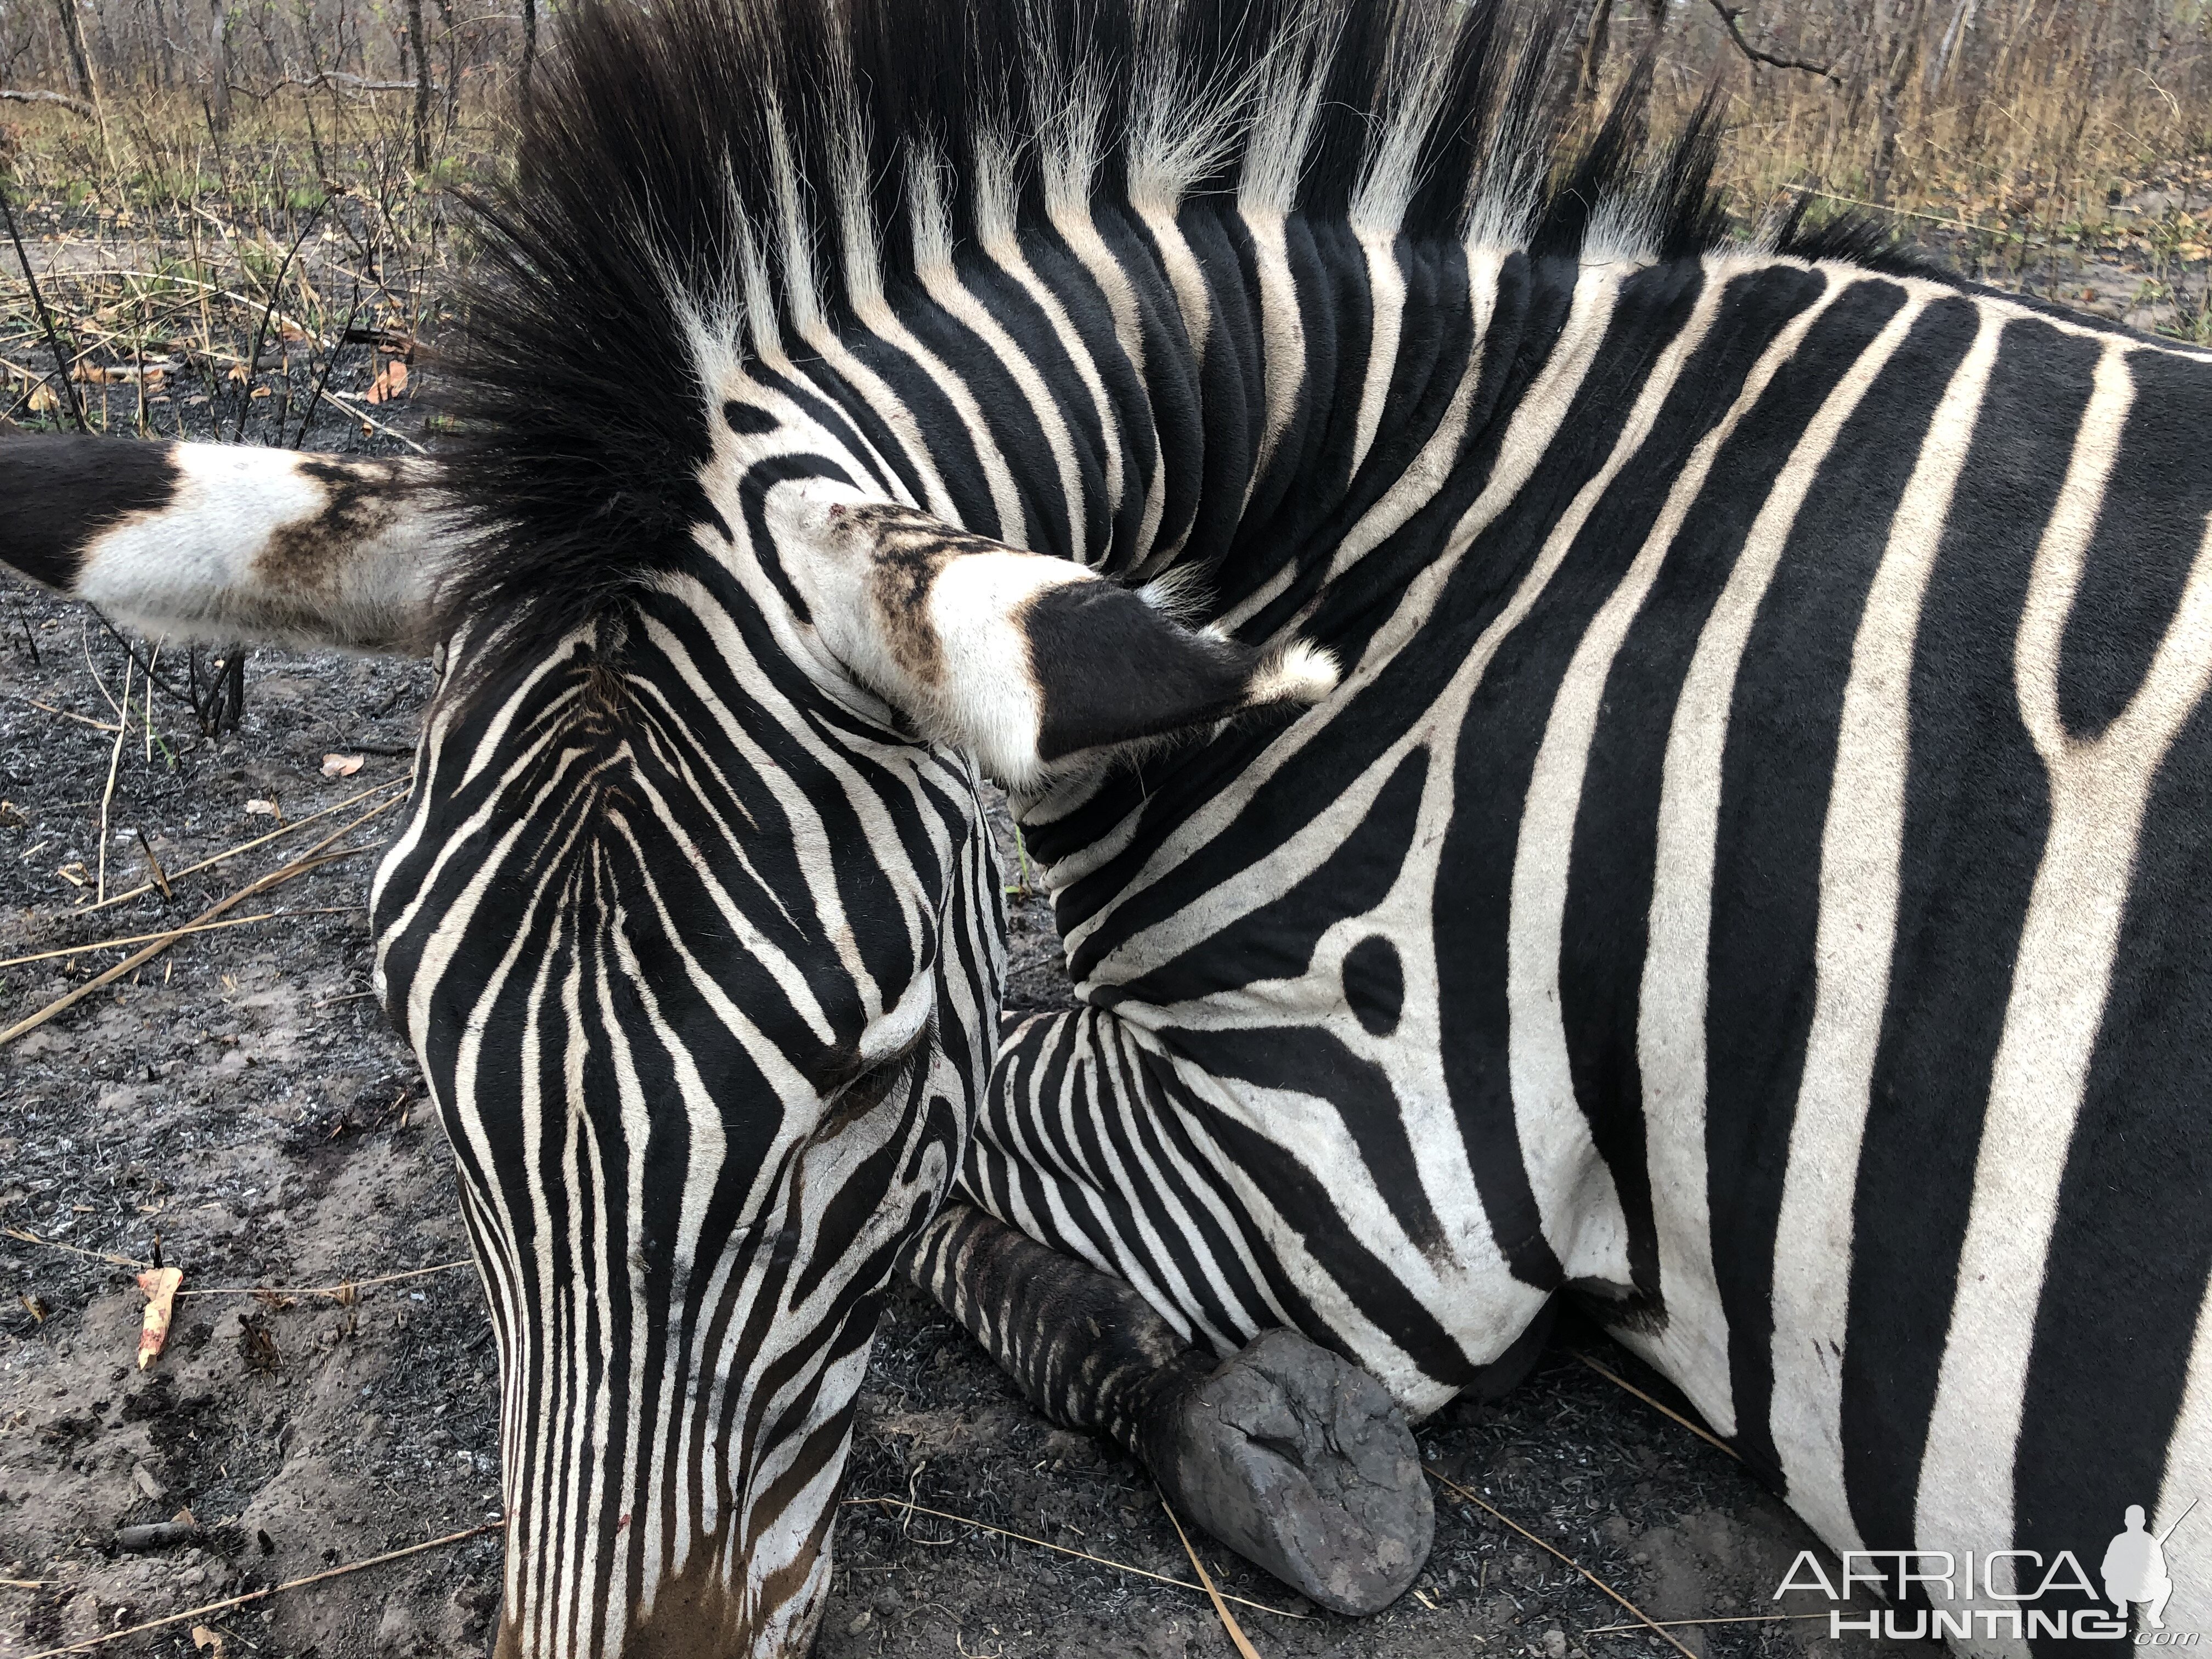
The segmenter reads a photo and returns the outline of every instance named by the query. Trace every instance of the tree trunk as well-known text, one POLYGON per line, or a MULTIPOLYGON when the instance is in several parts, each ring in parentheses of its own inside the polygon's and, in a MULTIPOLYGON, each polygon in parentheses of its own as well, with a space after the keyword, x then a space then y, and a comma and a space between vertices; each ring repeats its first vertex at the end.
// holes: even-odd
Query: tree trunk
POLYGON ((416 81, 413 120, 414 129, 413 150, 415 169, 419 173, 427 172, 429 165, 428 139, 428 117, 431 82, 422 0, 407 0, 408 39, 413 62, 416 81))
POLYGON ((81 15, 75 0, 56 0, 64 40, 77 89, 87 103, 98 106, 98 91, 86 46, 81 15))
POLYGON ((210 106, 210 118, 217 131, 228 131, 231 112, 231 84, 233 70, 227 0, 210 0, 210 58, 212 83, 210 106))

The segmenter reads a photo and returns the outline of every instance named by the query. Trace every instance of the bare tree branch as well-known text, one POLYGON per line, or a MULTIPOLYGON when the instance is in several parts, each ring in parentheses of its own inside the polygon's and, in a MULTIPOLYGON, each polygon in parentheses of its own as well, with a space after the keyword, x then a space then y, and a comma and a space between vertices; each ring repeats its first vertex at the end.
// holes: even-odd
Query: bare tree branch
POLYGON ((1828 66, 1802 60, 1784 58, 1761 51, 1751 46, 1741 32, 1738 21, 1743 8, 1726 6, 1723 0, 1710 0, 1714 10, 1719 15, 1735 44, 1748 60, 1779 68, 1813 73, 1840 85, 1842 81, 1828 66))
POLYGON ((94 118, 94 111, 86 101, 54 92, 39 89, 0 88, 0 100, 51 103, 61 106, 88 119, 94 118))

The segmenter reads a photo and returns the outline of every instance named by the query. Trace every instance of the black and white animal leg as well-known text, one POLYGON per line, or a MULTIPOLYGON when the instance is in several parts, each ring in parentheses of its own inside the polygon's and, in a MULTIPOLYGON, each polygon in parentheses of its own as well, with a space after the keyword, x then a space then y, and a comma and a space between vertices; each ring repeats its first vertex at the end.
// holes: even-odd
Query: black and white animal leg
POLYGON ((951 1201, 916 1243, 908 1262, 911 1277, 957 1318, 1053 1421, 1108 1435, 1145 1463, 1179 1514, 1323 1606, 1346 1614, 1371 1614, 1401 1595, 1424 1565, 1432 1543, 1435 1510, 1405 1415, 1374 1377, 1291 1330, 1268 1331, 1219 1365, 1189 1346, 1127 1284, 1036 1243, 970 1205, 951 1201))

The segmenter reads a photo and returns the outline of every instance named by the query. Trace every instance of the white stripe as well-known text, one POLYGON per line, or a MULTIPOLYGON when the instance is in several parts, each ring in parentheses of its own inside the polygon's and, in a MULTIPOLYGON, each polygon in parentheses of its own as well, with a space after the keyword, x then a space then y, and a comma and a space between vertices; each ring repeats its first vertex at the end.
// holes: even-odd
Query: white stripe
POLYGON ((1363 386, 1349 474, 1355 477, 1374 444, 1393 377, 1404 320, 1407 284, 1395 256, 1395 236, 1389 230, 1366 230, 1358 238, 1368 269, 1370 315, 1368 365, 1363 386))
MULTIPOLYGON (((1645 1122, 1646 1165, 1651 1190, 1666 1325, 1656 1334, 1623 1335, 1689 1395, 1703 1416, 1723 1437, 1735 1432, 1726 1335, 1712 1261, 1706 1156, 1705 1028, 1713 849, 1728 696, 1756 601, 1746 606, 1738 581, 1753 575, 1762 592, 1805 493, 1840 424, 1870 381, 1873 368, 1864 365, 1844 404, 1824 406, 1804 434, 1755 521, 1686 674, 1662 767, 1652 898, 1639 999, 1638 1042, 1645 1122)), ((1834 283, 1774 338, 1722 422, 1701 441, 1670 494, 1638 563, 1653 561, 1634 597, 1638 607, 1705 483, 1718 454, 1818 320, 1850 284, 1834 283)))
MULTIPOLYGON (((1666 546, 1654 536, 1587 629, 1555 696, 1524 798, 1510 884, 1507 945, 1508 1065, 1516 1128, 1545 1231, 1566 1276, 1626 1285, 1630 1279, 1626 1224, 1611 1172, 1594 1146, 1589 1115, 1577 1103, 1560 998, 1559 969, 1574 826, 1606 678, 1666 546)), ((1650 372, 1611 453, 1552 529, 1539 565, 1563 562, 1602 497, 1647 441, 1672 390, 1717 312, 1723 285, 1709 280, 1690 318, 1650 372)))

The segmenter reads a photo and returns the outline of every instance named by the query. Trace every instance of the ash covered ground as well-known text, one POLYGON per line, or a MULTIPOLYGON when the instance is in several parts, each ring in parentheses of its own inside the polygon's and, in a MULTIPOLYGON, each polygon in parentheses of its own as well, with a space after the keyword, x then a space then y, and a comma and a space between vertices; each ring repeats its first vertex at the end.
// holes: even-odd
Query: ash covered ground
MULTIPOLYGON (((324 866, 236 906, 227 919, 282 914, 195 935, 0 1050, 0 1226, 48 1242, 0 1236, 0 1654, 26 1656, 496 1520, 495 1356, 474 1269, 451 1267, 360 1287, 349 1303, 309 1290, 459 1262, 467 1255, 446 1146, 406 1053, 368 994, 368 851, 324 866), (171 1337, 149 1370, 133 1364, 143 1300, 132 1269, 100 1256, 151 1260, 157 1248, 186 1279, 171 1337), (121 1531, 191 1511, 198 1540, 149 1552, 121 1548, 121 1531)), ((189 874, 195 862, 404 776, 428 678, 420 665, 258 650, 246 664, 244 721, 220 738, 199 735, 190 708, 157 690, 150 726, 135 679, 129 732, 115 740, 125 653, 88 612, 0 580, 0 959, 60 952, 0 970, 0 1027, 30 1016, 130 954, 94 942, 177 926, 386 799, 376 793, 250 852, 189 874), (111 896, 168 875, 155 889, 93 913, 110 769, 105 885, 111 896), (325 776, 327 754, 362 757, 351 776, 325 776)), ((844 1510, 820 1655, 1179 1659, 1232 1651, 1202 1595, 925 1513, 935 1509, 1179 1580, 1193 1574, 1148 1479, 1112 1446, 1047 1425, 934 1305, 902 1289, 890 1297, 864 1394, 848 1481, 844 1510)), ((1664 1392, 1593 1328, 1567 1322, 1528 1382, 1500 1402, 1457 1405, 1419 1431, 1429 1461, 1661 1620, 1707 1618, 1674 1634, 1699 1656, 1839 1652, 1821 1620, 1758 1622, 1808 1533, 1730 1459, 1587 1368, 1578 1352, 1664 1392)), ((1198 1544, 1223 1590, 1284 1612, 1235 1609, 1260 1654, 1597 1659, 1673 1651, 1648 1634, 1601 1633, 1629 1616, 1589 1580, 1479 1509, 1444 1497, 1429 1570, 1399 1605, 1365 1622, 1322 1614, 1205 1539, 1198 1544)), ((383 1565, 107 1644, 113 1655, 192 1656, 195 1626, 222 1637, 228 1654, 313 1659, 482 1654, 499 1604, 500 1534, 488 1531, 383 1565)), ((1013 1002, 1057 1006, 1069 995, 1048 906, 1018 892, 1012 900, 1013 1002)), ((358 826, 331 851, 378 842, 391 815, 358 826)))

